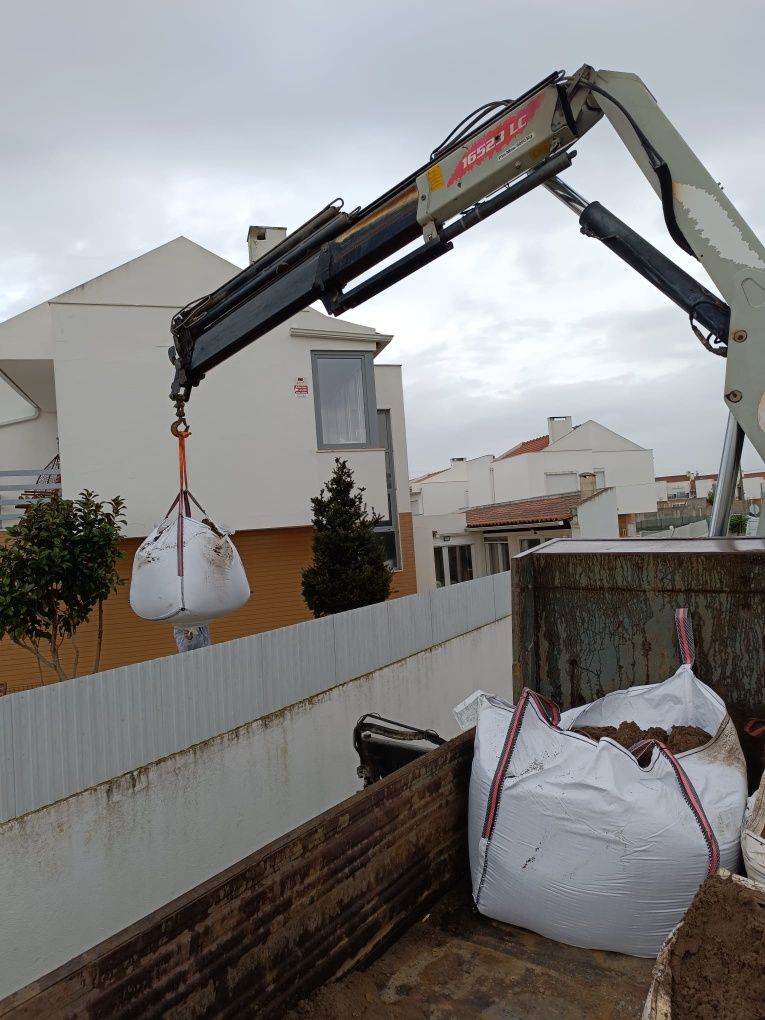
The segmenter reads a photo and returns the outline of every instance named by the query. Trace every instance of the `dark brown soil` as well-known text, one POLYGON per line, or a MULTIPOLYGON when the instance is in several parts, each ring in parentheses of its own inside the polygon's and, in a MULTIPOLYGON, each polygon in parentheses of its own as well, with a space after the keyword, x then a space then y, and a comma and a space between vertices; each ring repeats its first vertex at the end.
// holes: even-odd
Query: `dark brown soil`
POLYGON ((705 881, 691 904, 670 953, 670 965, 672 976, 672 1020, 763 1020, 765 1016, 765 910, 753 892, 728 878, 715 875, 705 881))
POLYGON ((675 754, 701 746, 711 739, 711 735, 703 729, 692 726, 674 726, 669 732, 659 727, 653 727, 643 730, 633 721, 624 721, 619 726, 585 727, 574 727, 573 732, 580 733, 597 741, 605 737, 610 738, 629 749, 641 740, 656 739, 663 743, 675 754))

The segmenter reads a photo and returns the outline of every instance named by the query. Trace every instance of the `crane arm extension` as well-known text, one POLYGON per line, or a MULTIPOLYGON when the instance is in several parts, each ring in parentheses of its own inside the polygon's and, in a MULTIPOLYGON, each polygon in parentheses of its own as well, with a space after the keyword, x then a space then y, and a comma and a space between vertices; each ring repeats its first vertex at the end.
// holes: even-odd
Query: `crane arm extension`
POLYGON ((635 75, 609 71, 597 71, 590 80, 590 92, 661 199, 666 220, 674 219, 681 236, 716 286, 730 310, 724 401, 762 458, 765 459, 765 248, 717 183, 664 114, 642 81, 635 75), (667 170, 660 168, 663 159, 667 170))
POLYGON ((643 82, 632 74, 595 70, 586 64, 571 77, 555 71, 476 130, 468 130, 434 152, 430 161, 364 209, 345 214, 334 204, 324 209, 276 247, 218 290, 181 310, 172 321, 174 345, 170 353, 176 370, 170 397, 185 400, 207 371, 318 299, 330 314, 338 314, 365 301, 452 249, 454 238, 542 183, 554 191, 556 175, 569 165, 575 153, 570 147, 605 115, 661 200, 666 226, 676 243, 701 263, 725 300, 711 293, 595 202, 581 211, 582 231, 599 239, 718 337, 727 347, 726 402, 759 453, 765 458, 765 248, 658 106, 643 82), (423 236, 425 243, 349 289, 347 285, 423 236))
POLYGON ((566 149, 603 115, 598 107, 585 108, 586 95, 578 86, 578 74, 564 80, 563 72, 555 72, 513 103, 482 128, 444 148, 435 158, 367 207, 347 215, 331 205, 216 292, 181 310, 173 319, 174 348, 170 352, 177 370, 171 396, 188 398, 192 387, 198 385, 206 372, 316 300, 322 300, 328 312, 338 315, 452 249, 451 239, 564 169, 571 161, 566 149), (425 244, 369 281, 356 293, 345 293, 343 287, 424 235, 425 244), (444 225, 452 218, 460 217, 445 234, 444 225))

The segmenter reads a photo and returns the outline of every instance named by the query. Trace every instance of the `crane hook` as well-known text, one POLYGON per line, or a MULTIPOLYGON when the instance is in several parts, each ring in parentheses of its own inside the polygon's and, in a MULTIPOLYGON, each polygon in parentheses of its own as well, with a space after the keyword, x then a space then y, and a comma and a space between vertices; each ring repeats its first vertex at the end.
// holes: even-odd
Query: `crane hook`
POLYGON ((176 420, 171 424, 170 429, 171 433, 174 437, 179 438, 181 432, 189 433, 189 427, 185 415, 185 401, 179 397, 175 399, 176 420))

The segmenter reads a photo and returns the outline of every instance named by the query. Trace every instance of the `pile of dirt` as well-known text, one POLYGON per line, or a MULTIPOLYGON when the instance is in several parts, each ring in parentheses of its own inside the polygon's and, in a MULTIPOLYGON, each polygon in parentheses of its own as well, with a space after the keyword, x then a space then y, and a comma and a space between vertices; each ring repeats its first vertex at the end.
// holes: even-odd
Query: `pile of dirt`
POLYGON ((628 749, 640 741, 647 739, 655 739, 663 742, 674 755, 701 746, 711 740, 711 735, 703 729, 693 726, 675 726, 669 731, 659 727, 653 727, 643 730, 633 721, 624 721, 617 726, 575 727, 571 731, 579 733, 597 741, 607 736, 628 749))
POLYGON ((706 880, 693 900, 670 952, 670 966, 672 977, 672 1020, 761 1020, 765 1015, 765 907, 754 892, 729 878, 716 875, 706 880))

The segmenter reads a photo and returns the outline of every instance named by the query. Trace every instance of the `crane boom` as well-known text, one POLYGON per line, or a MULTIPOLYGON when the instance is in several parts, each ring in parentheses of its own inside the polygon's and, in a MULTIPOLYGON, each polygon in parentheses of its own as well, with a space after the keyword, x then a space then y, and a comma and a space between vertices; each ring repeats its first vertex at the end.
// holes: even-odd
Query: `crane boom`
POLYGON ((660 109, 650 92, 638 76, 583 66, 573 76, 556 70, 516 100, 491 104, 454 131, 423 166, 365 208, 346 213, 337 202, 327 206, 271 250, 217 290, 182 309, 172 320, 174 379, 170 396, 180 408, 207 372, 311 303, 320 300, 334 316, 362 303, 453 249, 456 237, 542 184, 578 215, 583 234, 597 238, 688 313, 693 329, 709 350, 727 357, 725 402, 741 428, 765 460, 765 249, 718 185, 660 109), (577 155, 572 146, 605 115, 660 198, 668 232, 679 247, 699 260, 720 293, 715 295, 597 202, 588 203, 557 178, 577 155), (420 239, 422 244, 353 285, 355 281, 420 239))

